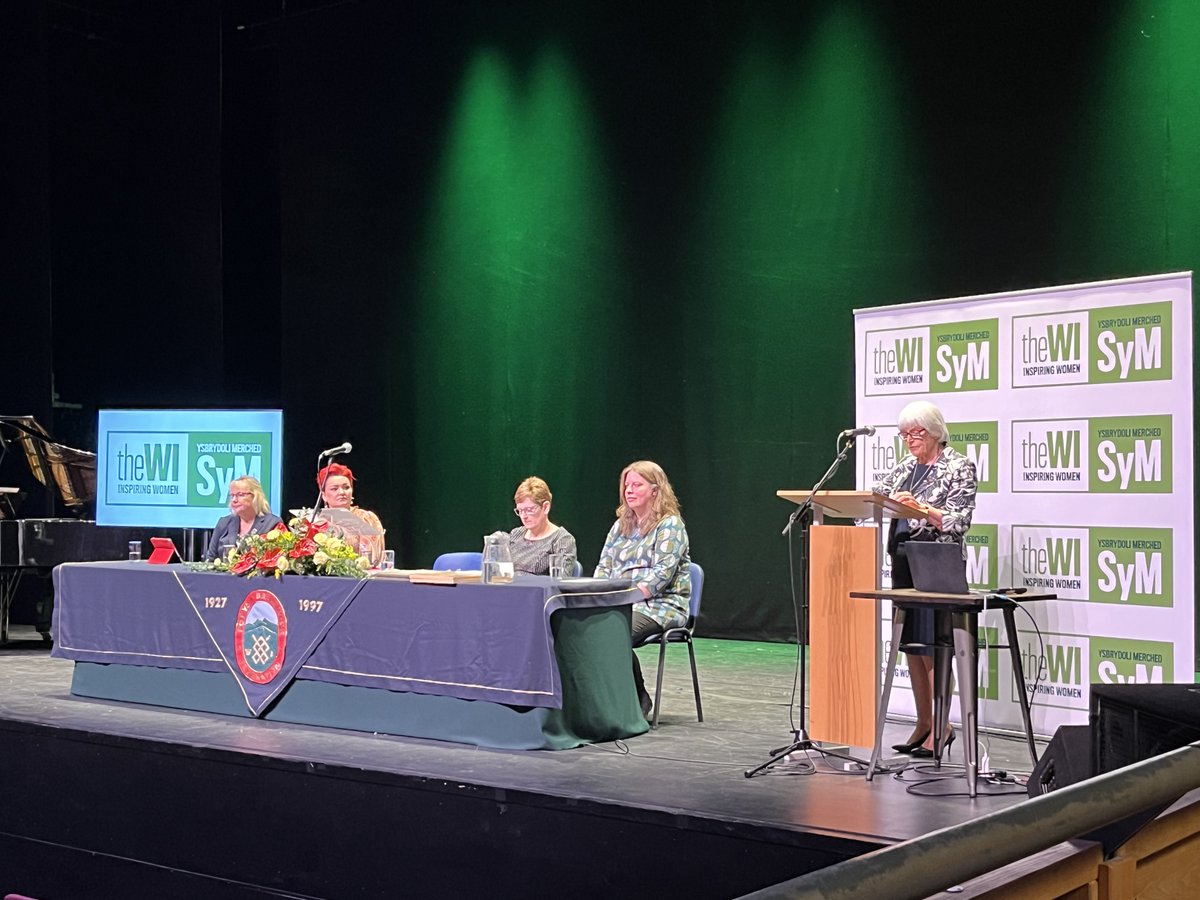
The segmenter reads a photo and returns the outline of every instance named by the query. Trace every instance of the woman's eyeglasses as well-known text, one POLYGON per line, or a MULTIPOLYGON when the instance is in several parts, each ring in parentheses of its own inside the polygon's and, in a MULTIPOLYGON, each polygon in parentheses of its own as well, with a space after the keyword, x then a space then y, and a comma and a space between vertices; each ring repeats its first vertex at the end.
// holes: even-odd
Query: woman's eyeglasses
POLYGON ((531 516, 536 514, 541 511, 542 507, 540 506, 528 507, 517 507, 512 511, 519 517, 531 516))
POLYGON ((926 436, 927 432, 924 428, 917 428, 907 431, 900 431, 900 437, 905 441, 918 440, 922 439, 926 436))
POLYGON ((240 499, 249 498, 254 496, 252 492, 231 492, 229 495, 230 499, 240 499))

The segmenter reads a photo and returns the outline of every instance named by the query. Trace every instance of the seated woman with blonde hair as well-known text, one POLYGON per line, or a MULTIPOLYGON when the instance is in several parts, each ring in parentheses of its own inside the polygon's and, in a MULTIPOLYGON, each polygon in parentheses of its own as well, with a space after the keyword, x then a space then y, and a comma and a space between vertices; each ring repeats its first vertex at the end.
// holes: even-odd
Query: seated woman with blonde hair
MULTIPOLYGON (((635 646, 647 637, 686 623, 689 615, 691 591, 689 540, 675 493, 663 469, 654 461, 643 460, 630 463, 622 472, 619 484, 620 504, 616 511, 617 518, 609 532, 595 572, 597 578, 630 578, 646 599, 633 605, 632 638, 635 646)), ((652 709, 652 701, 645 687, 636 652, 633 656, 634 677, 642 710, 648 717, 652 709)))
POLYGON ((514 512, 523 523, 509 533, 510 554, 516 571, 537 575, 548 574, 551 554, 568 555, 568 568, 573 567, 577 558, 576 539, 564 528, 552 522, 549 517, 551 507, 552 495, 546 482, 538 476, 529 476, 517 486, 514 496, 514 512))
POLYGON ((229 486, 229 502, 230 514, 221 518, 215 526, 204 554, 204 560, 211 561, 223 557, 236 545, 240 538, 252 534, 265 534, 277 525, 283 524, 281 518, 271 512, 261 483, 253 476, 243 476, 232 481, 229 486))

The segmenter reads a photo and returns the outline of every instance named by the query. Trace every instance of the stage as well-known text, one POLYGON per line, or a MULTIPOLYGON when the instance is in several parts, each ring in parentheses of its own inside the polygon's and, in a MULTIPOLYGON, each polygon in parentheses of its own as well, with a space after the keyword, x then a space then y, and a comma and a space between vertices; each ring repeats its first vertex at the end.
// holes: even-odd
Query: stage
MULTIPOLYGON (((742 774, 792 738, 787 717, 796 649, 787 645, 699 639, 697 649, 706 720, 697 724, 684 649, 671 648, 659 729, 626 741, 555 751, 512 751, 73 697, 69 692, 72 662, 51 658, 35 639, 0 650, 0 754, 6 814, 0 833, 0 857, 6 861, 0 889, 44 896, 97 895, 134 885, 133 896, 212 897, 378 897, 530 894, 731 897, 900 841, 975 818, 1025 799, 1021 787, 980 782, 980 797, 969 801, 962 778, 931 780, 929 766, 866 780, 812 754, 815 769, 796 757, 750 780, 742 774)), ((1021 740, 986 735, 981 739, 994 769, 1027 774, 1031 765, 1021 740)), ((907 722, 887 725, 886 745, 908 737, 907 722)), ((643 650, 643 666, 652 678, 656 655, 643 650)))

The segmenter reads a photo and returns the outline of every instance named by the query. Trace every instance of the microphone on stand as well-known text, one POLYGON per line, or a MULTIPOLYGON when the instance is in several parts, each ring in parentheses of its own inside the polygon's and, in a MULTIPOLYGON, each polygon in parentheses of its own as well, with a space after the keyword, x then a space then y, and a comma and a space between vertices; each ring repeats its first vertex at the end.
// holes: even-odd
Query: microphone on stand
MULTIPOLYGON (((352 450, 352 444, 348 441, 334 447, 330 448, 320 453, 317 460, 318 472, 320 471, 322 460, 340 455, 349 454, 352 450)), ((325 487, 325 482, 329 476, 327 471, 324 477, 319 484, 318 496, 312 508, 310 516, 315 517, 322 507, 323 501, 323 494, 325 487)))
POLYGON ((352 450, 352 444, 347 441, 335 447, 327 449, 319 455, 318 460, 339 455, 349 454, 352 450))
POLYGON ((845 430, 839 434, 839 440, 861 436, 873 436, 876 432, 876 427, 869 425, 845 430))

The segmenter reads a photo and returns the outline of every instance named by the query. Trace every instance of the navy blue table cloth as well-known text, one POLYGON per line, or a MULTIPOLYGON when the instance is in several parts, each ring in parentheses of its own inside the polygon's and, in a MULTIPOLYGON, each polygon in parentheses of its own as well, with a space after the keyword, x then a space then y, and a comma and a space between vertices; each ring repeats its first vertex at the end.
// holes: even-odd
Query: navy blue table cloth
MULTIPOLYGON (((247 579, 220 573, 194 572, 182 565, 151 566, 144 562, 65 563, 55 570, 54 656, 91 666, 93 682, 101 665, 145 679, 147 668, 219 674, 235 681, 251 715, 265 715, 293 682, 318 682, 349 687, 559 712, 564 705, 562 665, 578 670, 567 674, 575 705, 613 707, 613 718, 600 732, 641 733, 641 722, 630 724, 624 674, 629 658, 616 633, 623 623, 596 624, 606 612, 628 616, 628 608, 641 594, 624 583, 587 583, 582 593, 556 584, 547 577, 519 575, 512 585, 416 585, 394 578, 355 579, 292 576, 247 579), (554 645, 559 630, 576 643, 573 649, 554 645), (553 617, 560 610, 572 618, 569 627, 553 617), (592 680, 604 688, 600 695, 588 686, 592 680)), ((398 733, 415 733, 401 726, 348 725, 398 733)), ((595 708, 583 710, 589 729, 596 718, 595 708)), ((583 740, 610 739, 584 734, 583 740)))

